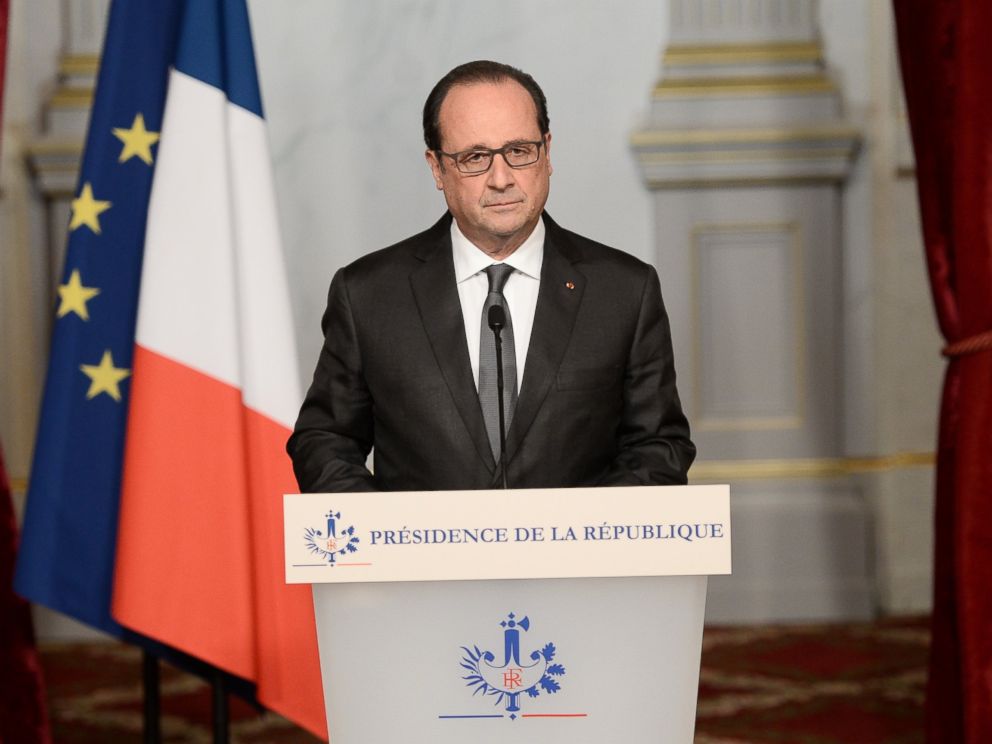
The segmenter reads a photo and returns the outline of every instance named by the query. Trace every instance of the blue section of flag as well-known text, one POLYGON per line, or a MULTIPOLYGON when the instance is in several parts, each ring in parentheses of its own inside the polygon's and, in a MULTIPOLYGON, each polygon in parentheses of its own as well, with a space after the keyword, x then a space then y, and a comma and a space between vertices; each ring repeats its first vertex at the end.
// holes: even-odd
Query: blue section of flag
POLYGON ((194 2, 189 5, 176 60, 176 69, 225 92, 229 101, 262 117, 263 113, 256 72, 248 12, 244 0, 217 0, 209 2, 194 2), (219 47, 217 39, 223 41, 219 47))
MULTIPOLYGON (((149 132, 160 131, 170 65, 174 63, 183 0, 159 0, 153 3, 124 1, 112 5, 76 197, 88 186, 95 200, 111 203, 95 217, 98 234, 89 223, 70 228, 62 285, 77 271, 82 286, 100 291, 85 303, 88 321, 75 311, 55 318, 50 359, 32 468, 15 587, 19 594, 113 634, 122 633, 110 612, 129 379, 119 381, 120 401, 104 390, 87 399, 92 383, 80 365, 98 366, 108 351, 115 369, 131 370, 146 217, 154 167, 135 155, 119 163, 124 144, 112 131, 131 128, 140 113, 149 132)), ((157 144, 149 147, 154 157, 157 144)))

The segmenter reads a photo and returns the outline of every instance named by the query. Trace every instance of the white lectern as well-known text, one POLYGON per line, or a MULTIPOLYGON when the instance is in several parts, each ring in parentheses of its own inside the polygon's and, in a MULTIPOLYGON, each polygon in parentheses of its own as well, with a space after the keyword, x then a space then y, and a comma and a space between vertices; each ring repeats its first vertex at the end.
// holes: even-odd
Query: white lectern
POLYGON ((691 744, 693 737, 707 575, 730 572, 729 489, 725 486, 664 487, 360 494, 286 495, 285 508, 287 582, 312 583, 326 708, 331 744, 507 742, 658 742, 691 744))

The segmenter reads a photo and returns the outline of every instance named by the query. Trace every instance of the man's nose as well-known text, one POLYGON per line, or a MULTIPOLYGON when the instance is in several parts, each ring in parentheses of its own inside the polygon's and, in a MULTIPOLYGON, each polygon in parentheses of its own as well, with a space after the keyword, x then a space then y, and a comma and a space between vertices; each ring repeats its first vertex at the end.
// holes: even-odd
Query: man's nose
POLYGON ((502 154, 495 154, 493 160, 493 162, 488 173, 488 185, 492 188, 499 190, 505 190, 515 184, 515 177, 514 170, 510 167, 502 154))

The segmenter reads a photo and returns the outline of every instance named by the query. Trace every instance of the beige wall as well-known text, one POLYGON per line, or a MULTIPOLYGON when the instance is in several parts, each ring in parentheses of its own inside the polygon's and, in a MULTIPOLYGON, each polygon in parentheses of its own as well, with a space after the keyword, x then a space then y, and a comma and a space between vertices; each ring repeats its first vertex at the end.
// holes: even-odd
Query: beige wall
MULTIPOLYGON (((554 214, 569 226, 649 259, 654 249, 651 200, 626 142, 645 112, 667 36, 668 3, 650 0, 625 3, 622 16, 612 4, 591 1, 512 5, 534 22, 533 33, 522 38, 499 25, 508 13, 494 13, 482 38, 472 38, 466 5, 455 1, 354 3, 299 0, 291 6, 275 0, 251 0, 260 69, 274 155, 287 257, 297 295, 294 309, 304 377, 312 362, 318 317, 331 271, 351 258, 423 227, 441 208, 424 167, 416 130, 419 102, 438 72, 469 56, 499 56, 532 70, 549 91, 555 140, 554 214), (400 164, 388 169, 373 159, 383 153, 400 164), (553 27, 560 42, 548 47, 546 29, 553 27), (459 40, 442 49, 441 37, 459 40)), ((891 455, 932 452, 942 363, 926 283, 916 217, 914 183, 906 171, 905 136, 894 64, 888 2, 823 0, 818 12, 828 64, 839 80, 851 115, 867 133, 863 153, 844 196, 845 279, 854 290, 844 311, 844 439, 849 457, 877 457, 883 468, 859 477, 873 509, 878 605, 884 611, 923 611, 929 604, 932 469, 891 455)), ((60 60, 85 51, 92 40, 83 1, 13 0, 0 185, 0 430, 11 475, 19 485, 27 477, 47 351, 53 258, 61 246, 66 196, 51 188, 47 199, 30 166, 32 147, 61 126, 71 140, 74 120, 51 116, 60 60)))

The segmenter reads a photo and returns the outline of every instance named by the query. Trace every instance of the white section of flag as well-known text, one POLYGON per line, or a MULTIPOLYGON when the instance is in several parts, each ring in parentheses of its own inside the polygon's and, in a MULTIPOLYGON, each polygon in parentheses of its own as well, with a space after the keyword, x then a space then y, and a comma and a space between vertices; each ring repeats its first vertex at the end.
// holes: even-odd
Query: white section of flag
POLYGON ((222 91, 176 70, 172 70, 150 202, 135 342, 146 348, 240 389, 246 405, 291 429, 301 400, 289 297, 279 234, 264 119, 228 101, 222 91))

